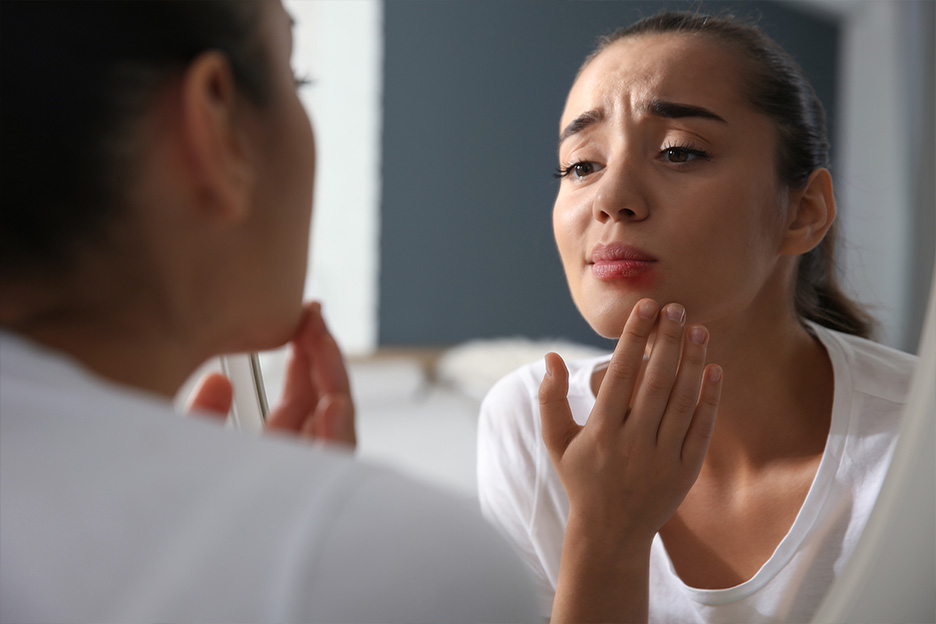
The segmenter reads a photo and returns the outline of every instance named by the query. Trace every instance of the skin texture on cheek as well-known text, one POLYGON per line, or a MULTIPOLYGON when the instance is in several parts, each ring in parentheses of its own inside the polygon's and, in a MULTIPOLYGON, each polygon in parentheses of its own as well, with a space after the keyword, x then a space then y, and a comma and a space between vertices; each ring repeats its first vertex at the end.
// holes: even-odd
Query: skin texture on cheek
POLYGON ((659 258, 653 277, 640 284, 632 282, 610 283, 596 281, 586 260, 587 253, 608 229, 596 220, 586 205, 560 197, 553 215, 554 232, 572 297, 581 314, 601 336, 617 338, 633 305, 642 297, 654 297, 661 303, 680 302, 688 308, 691 322, 707 323, 743 312, 759 294, 762 287, 777 268, 777 250, 782 237, 785 193, 776 191, 772 178, 748 182, 726 192, 716 188, 705 191, 709 200, 690 205, 658 203, 646 221, 609 230, 624 240, 632 239, 637 230, 650 241, 659 258), (668 227, 658 227, 653 221, 670 223, 668 227))

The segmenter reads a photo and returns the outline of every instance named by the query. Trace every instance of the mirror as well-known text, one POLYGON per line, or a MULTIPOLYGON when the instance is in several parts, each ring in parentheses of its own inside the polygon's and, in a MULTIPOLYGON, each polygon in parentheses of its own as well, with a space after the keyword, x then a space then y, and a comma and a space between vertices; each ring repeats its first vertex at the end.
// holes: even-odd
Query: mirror
MULTIPOLYGON (((479 398, 498 377, 552 349, 579 353, 612 345, 592 334, 571 303, 554 248, 549 215, 555 191, 553 180, 555 124, 574 73, 598 35, 663 7, 686 8, 689 2, 583 4, 566 2, 504 3, 346 2, 327 0, 285 3, 297 22, 294 65, 315 83, 301 93, 315 125, 319 154, 307 297, 323 300, 326 319, 348 357, 359 410, 359 452, 473 496, 475 423, 479 398)), ((881 321, 880 341, 913 353, 917 348, 934 257, 932 53, 927 54, 925 3, 846 3, 817 0, 806 2, 704 2, 701 9, 760 16, 759 23, 800 61, 829 110, 837 195, 843 231, 843 282, 881 321)), ((284 351, 260 354, 270 403, 279 396, 284 351)))
MULTIPOLYGON (((932 602, 895 601, 895 574, 877 573, 860 561, 916 566, 913 578, 933 588, 933 508, 902 515, 897 507, 915 502, 913 492, 932 493, 933 347, 933 297, 934 213, 933 5, 929 3, 854 3, 825 0, 759 2, 496 3, 395 1, 285 0, 297 23, 294 61, 297 72, 316 82, 301 94, 315 125, 319 154, 307 298, 323 300, 326 319, 347 355, 359 413, 359 454, 470 496, 475 496, 475 428, 480 398, 497 378, 553 349, 572 358, 612 346, 593 336, 570 303, 551 237, 555 125, 574 72, 599 35, 664 7, 760 15, 759 23, 803 65, 829 112, 835 181, 845 248, 840 250, 846 286, 881 322, 880 342, 911 352, 929 344, 916 384, 917 397, 880 505, 855 558, 818 615, 816 621, 853 621, 876 605, 881 615, 933 613, 932 602), (919 341, 927 317, 930 343, 919 341)), ((282 386, 283 351, 259 354, 269 400, 275 402, 282 386)))

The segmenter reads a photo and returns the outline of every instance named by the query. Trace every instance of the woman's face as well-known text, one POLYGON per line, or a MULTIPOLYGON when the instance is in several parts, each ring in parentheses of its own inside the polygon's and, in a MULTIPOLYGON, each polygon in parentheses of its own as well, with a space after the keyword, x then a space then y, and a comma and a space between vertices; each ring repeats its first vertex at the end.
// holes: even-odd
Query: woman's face
POLYGON ((295 79, 291 65, 292 43, 292 21, 278 0, 265 0, 261 30, 269 64, 269 98, 267 103, 248 116, 251 144, 257 146, 257 170, 250 235, 255 246, 252 255, 253 284, 243 284, 250 289, 253 311, 254 326, 270 335, 255 337, 258 342, 281 343, 290 337, 298 322, 306 273, 315 162, 314 139, 310 122, 296 91, 295 79))
POLYGON ((559 160, 562 177, 554 209, 554 232, 574 301, 587 321, 601 336, 618 337, 628 314, 639 298, 652 297, 660 303, 679 302, 686 306, 689 321, 707 323, 734 318, 752 310, 771 274, 775 273, 787 193, 776 177, 774 127, 769 118, 753 110, 741 93, 740 67, 728 49, 701 35, 643 35, 614 42, 584 68, 570 91, 560 124, 559 160))

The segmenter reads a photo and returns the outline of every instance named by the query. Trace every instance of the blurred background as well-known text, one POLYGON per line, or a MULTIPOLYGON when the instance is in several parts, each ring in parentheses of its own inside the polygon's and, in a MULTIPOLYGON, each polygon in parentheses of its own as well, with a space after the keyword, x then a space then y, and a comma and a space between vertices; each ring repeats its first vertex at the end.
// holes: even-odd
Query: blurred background
MULTIPOLYGON (((572 305, 553 240, 551 226, 558 119, 575 73, 600 36, 664 8, 734 13, 754 20, 799 61, 827 109, 833 146, 833 169, 844 243, 840 250, 843 283, 880 321, 879 341, 910 352, 917 351, 932 271, 936 236, 934 132, 934 31, 936 4, 928 0, 820 0, 728 2, 501 0, 285 0, 296 22, 293 62, 296 72, 315 81, 300 94, 312 119, 317 139, 315 207, 306 297, 323 301, 326 318, 348 358, 359 413, 359 453, 473 497, 476 416, 481 397, 495 379, 553 349, 570 358, 614 347, 594 334, 572 305)), ((261 354, 268 395, 275 402, 282 385, 283 351, 261 354)))

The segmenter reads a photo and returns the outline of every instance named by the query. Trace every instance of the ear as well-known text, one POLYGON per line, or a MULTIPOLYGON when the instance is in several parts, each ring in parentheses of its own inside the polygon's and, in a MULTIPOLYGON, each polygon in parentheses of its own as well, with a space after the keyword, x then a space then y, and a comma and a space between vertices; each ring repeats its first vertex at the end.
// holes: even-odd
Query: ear
POLYGON ((207 52, 196 58, 188 67, 183 78, 181 95, 184 133, 191 175, 196 186, 200 207, 212 215, 224 218, 242 219, 249 211, 254 172, 250 161, 247 141, 241 125, 243 112, 237 113, 241 105, 231 66, 226 57, 219 52, 207 52))
POLYGON ((836 213, 836 209, 831 175, 827 169, 822 168, 812 172, 803 188, 791 190, 788 217, 780 252, 786 255, 802 255, 818 246, 833 223, 836 213))

